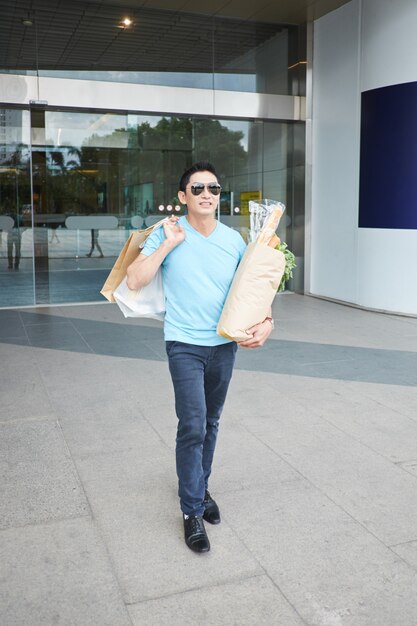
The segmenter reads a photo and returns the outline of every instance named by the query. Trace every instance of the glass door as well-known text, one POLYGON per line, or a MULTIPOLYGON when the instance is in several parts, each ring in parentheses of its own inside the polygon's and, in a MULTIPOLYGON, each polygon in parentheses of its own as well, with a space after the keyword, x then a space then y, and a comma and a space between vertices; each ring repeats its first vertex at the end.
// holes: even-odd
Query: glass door
POLYGON ((0 108, 0 307, 31 305, 35 303, 33 263, 33 238, 30 139, 30 121, 29 112, 16 109, 0 108))
POLYGON ((268 197, 284 203, 287 207, 277 233, 297 255, 297 266, 292 287, 302 291, 304 223, 304 125, 277 121, 221 119, 97 112, 50 110, 34 106, 30 111, 0 109, 0 307, 60 303, 101 302, 100 289, 132 229, 148 227, 168 214, 185 214, 177 196, 179 179, 184 169, 197 160, 211 160, 217 169, 223 189, 220 200, 219 219, 248 238, 249 220, 249 200, 268 197))

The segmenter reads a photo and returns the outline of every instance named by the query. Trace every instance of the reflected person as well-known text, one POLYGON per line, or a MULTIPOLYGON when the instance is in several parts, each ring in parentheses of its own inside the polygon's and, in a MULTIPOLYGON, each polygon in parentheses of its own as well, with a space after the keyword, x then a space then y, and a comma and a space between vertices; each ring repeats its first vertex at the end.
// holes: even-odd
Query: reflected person
POLYGON ((22 233, 21 229, 19 216, 16 214, 10 215, 14 222, 14 226, 8 231, 7 236, 8 267, 8 269, 13 269, 18 270, 20 262, 21 254, 21 243, 22 233))
POLYGON ((91 247, 90 252, 86 254, 87 257, 91 257, 93 252, 96 247, 98 251, 100 258, 104 257, 102 250, 98 241, 99 234, 99 230, 97 229, 91 229, 91 247))

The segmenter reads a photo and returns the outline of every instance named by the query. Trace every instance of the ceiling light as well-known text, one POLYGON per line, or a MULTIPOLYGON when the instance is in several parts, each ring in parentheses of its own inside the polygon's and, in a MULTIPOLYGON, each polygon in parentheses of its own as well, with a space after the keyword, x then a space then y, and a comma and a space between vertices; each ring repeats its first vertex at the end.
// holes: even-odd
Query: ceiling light
POLYGON ((128 27, 132 24, 132 20, 128 17, 127 17, 122 20, 122 26, 127 27, 128 27))
POLYGON ((33 25, 33 21, 31 19, 27 18, 28 19, 24 19, 23 18, 22 23, 24 26, 28 26, 28 27, 33 25))

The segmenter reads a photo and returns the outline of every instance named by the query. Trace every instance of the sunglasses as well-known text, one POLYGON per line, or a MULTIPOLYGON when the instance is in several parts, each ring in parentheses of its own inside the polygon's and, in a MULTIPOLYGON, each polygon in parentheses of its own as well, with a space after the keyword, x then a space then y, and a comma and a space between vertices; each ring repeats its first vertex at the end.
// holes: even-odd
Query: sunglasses
POLYGON ((220 184, 215 182, 206 184, 200 183, 195 183, 190 185, 191 193, 196 196, 200 195, 204 191, 205 187, 212 195, 217 196, 219 195, 222 189, 220 184))

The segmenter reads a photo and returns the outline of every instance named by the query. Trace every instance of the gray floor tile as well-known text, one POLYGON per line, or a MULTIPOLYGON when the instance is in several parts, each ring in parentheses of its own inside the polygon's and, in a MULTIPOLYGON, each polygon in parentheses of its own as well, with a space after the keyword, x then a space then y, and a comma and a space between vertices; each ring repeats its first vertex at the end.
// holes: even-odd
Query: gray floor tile
POLYGON ((227 491, 244 491, 257 485, 264 485, 269 484, 276 485, 282 482, 301 480, 300 474, 274 452, 271 448, 243 427, 234 423, 230 424, 225 423, 220 427, 213 471, 210 480, 210 491, 222 492, 227 491))
POLYGON ((66 318, 82 333, 102 333, 107 335, 123 331, 126 334, 139 340, 150 339, 156 339, 163 335, 162 326, 161 324, 152 325, 152 320, 144 320, 143 322, 130 318, 107 318, 96 317, 91 319, 84 316, 74 315, 66 318))
POLYGON ((412 541, 407 543, 391 546, 391 550, 395 553, 400 557, 413 568, 417 571, 417 541, 412 541))
POLYGON ((131 626, 131 621, 124 605, 103 544, 91 520, 87 518, 0 531, 0 595, 2 599, 1 622, 4 626, 21 626, 25 624, 32 626, 43 626, 57 624, 64 626, 131 626))
POLYGON ((211 544, 211 551, 205 555, 194 554, 185 546, 182 524, 177 502, 166 499, 162 507, 152 499, 147 499, 147 507, 130 493, 124 498, 120 495, 99 501, 92 496, 93 508, 105 538, 123 590, 125 602, 131 603, 151 598, 156 598, 191 589, 199 589, 211 585, 213 581, 220 583, 234 580, 261 573, 262 570, 245 545, 225 523, 207 529, 211 544))
POLYGON ((25 525, 63 518, 88 515, 89 511, 87 502, 57 422, 28 422, 20 421, 0 424, 0 435, 1 481, 0 485, 2 506, 0 517, 0 528, 25 525))
MULTIPOLYGON (((119 324, 104 320, 80 319, 76 317, 67 317, 66 319, 67 323, 71 324, 82 336, 95 336, 114 337, 118 339, 122 339, 127 337, 136 330, 131 328, 124 324, 119 324)), ((145 329, 141 330, 139 327, 138 332, 138 336, 139 340, 144 339, 145 329)))
MULTIPOLYGON (((165 341, 161 331, 160 338, 156 338, 144 340, 144 344, 153 351, 155 352, 156 356, 162 360, 167 361, 166 349, 165 345, 165 341)), ((159 335, 159 330, 158 333, 159 335)))
MULTIPOLYGON (((231 383, 224 410, 224 415, 227 420, 239 422, 243 416, 249 416, 255 423, 258 415, 275 415, 283 411, 283 406, 288 405, 294 406, 295 395, 289 387, 289 380, 292 378, 285 375, 267 373, 263 372, 235 370, 231 383)), ((320 383, 312 379, 305 379, 305 384, 301 387, 310 392, 310 388, 321 387, 320 383)))
POLYGON ((175 411, 174 400, 170 398, 159 406, 148 406, 141 403, 140 413, 152 427, 171 452, 174 453, 178 420, 175 411))
POLYGON ((121 455, 110 455, 78 460, 77 465, 85 487, 94 517, 101 529, 116 569, 126 603, 130 603, 206 586, 211 584, 231 581, 262 573, 258 563, 226 523, 207 528, 212 544, 212 551, 207 555, 195 555, 187 548, 184 541, 181 515, 178 503, 174 456, 168 451, 163 457, 142 457, 134 451, 126 451, 121 455))
POLYGON ((0 387, 2 398, 0 405, 0 421, 4 421, 16 419, 30 419, 45 416, 54 415, 54 411, 37 366, 33 353, 30 348, 19 346, 6 346, 2 345, 0 351, 2 362, 2 374, 0 378, 0 387))
POLYGON ((78 352, 92 352, 91 348, 75 329, 70 324, 63 322, 64 323, 46 324, 35 324, 26 326, 26 331, 31 345, 37 347, 42 347, 57 350, 64 350, 78 352))
POLYGON ((126 392, 131 400, 136 403, 140 410, 143 411, 152 408, 165 410, 165 406, 174 407, 174 394, 172 385, 168 371, 167 363, 162 361, 158 363, 154 361, 147 369, 146 373, 142 370, 135 371, 136 367, 130 367, 126 373, 125 382, 126 392))
POLYGON ((176 431, 177 425, 177 418, 175 410, 175 403, 173 394, 164 392, 164 395, 159 404, 149 404, 140 400, 138 402, 133 398, 130 399, 133 404, 138 406, 138 410, 142 416, 158 430, 161 429, 171 429, 176 431))
POLYGON ((286 374, 351 381, 379 383, 377 384, 417 385, 417 353, 401 350, 373 349, 340 345, 323 344, 318 342, 306 342, 271 339, 263 350, 239 350, 236 361, 236 368, 241 369, 252 369, 280 374, 286 374))
POLYGON ((59 314, 65 317, 81 320, 87 320, 109 322, 126 326, 141 326, 162 328, 162 323, 154 320, 141 318, 125 318, 116 304, 103 300, 103 302, 98 304, 80 305, 72 305, 68 307, 59 307, 59 314))
POLYGON ((166 624, 173 626, 195 626, 195 624, 204 624, 204 626, 217 626, 224 623, 230 626, 268 626, 272 624, 290 626, 300 626, 304 623, 275 586, 267 576, 257 576, 248 579, 226 584, 211 586, 201 589, 177 594, 164 598, 147 601, 129 606, 129 612, 135 626, 160 626, 166 624))
POLYGON ((368 385, 360 387, 363 394, 392 409, 400 412, 401 414, 406 415, 412 419, 417 420, 417 386, 413 387, 393 386, 385 387, 383 386, 368 385))
POLYGON ((41 374, 45 388, 49 390, 54 389, 60 389, 65 390, 74 385, 90 383, 93 385, 99 382, 103 376, 107 376, 107 380, 111 381, 111 374, 109 371, 109 363, 107 359, 98 356, 92 353, 87 353, 69 352, 44 348, 38 348, 35 354, 35 358, 37 366, 41 374))
POLYGON ((102 406, 93 406, 84 408, 83 412, 68 416, 62 416, 60 421, 66 441, 73 457, 79 457, 133 449, 139 455, 143 456, 147 454, 154 458, 161 444, 161 438, 150 424, 129 404, 122 400, 120 401, 108 402, 102 406))
POLYGON ((417 538, 417 530, 415 522, 417 515, 417 501, 415 497, 417 486, 417 479, 364 445, 314 415, 306 408, 303 415, 299 411, 295 414, 289 413, 274 420, 269 416, 260 418, 247 428, 299 472, 348 512, 357 520, 388 545, 403 542, 417 538))
POLYGON ((125 358, 130 358, 146 360, 161 359, 145 342, 136 340, 128 335, 121 337, 112 333, 108 335, 100 334, 92 334, 84 333, 83 337, 92 351, 97 354, 125 358))
MULTIPOLYGON (((48 389, 48 394, 51 403, 58 415, 73 416, 79 414, 85 414, 85 411, 91 407, 103 405, 108 403, 112 404, 117 403, 119 398, 125 399, 126 393, 118 382, 109 382, 108 380, 100 384, 94 381, 89 382, 86 378, 84 384, 79 383, 71 385, 69 381, 65 388, 58 386, 54 386, 48 389)), ((108 367, 111 368, 111 363, 108 367)))
POLYGON ((161 440, 156 447, 151 441, 144 441, 139 451, 134 447, 121 452, 117 450, 83 456, 74 460, 77 470, 84 485, 93 483, 95 491, 106 493, 106 488, 111 489, 113 487, 117 490, 133 489, 136 493, 145 494, 149 491, 161 489, 176 492, 175 459, 161 440))
POLYGON ((299 481, 291 484, 282 484, 273 490, 270 486, 246 492, 245 516, 240 515, 242 498, 238 493, 224 494, 222 499, 229 523, 265 571, 304 620, 310 625, 376 626, 396 624, 403 626, 414 626, 417 612, 417 573, 408 565, 320 492, 306 482, 299 481))
POLYGON ((210 487, 222 510, 222 525, 208 528, 212 549, 208 555, 195 555, 185 546, 178 502, 174 447, 177 421, 160 322, 125 319, 115 305, 67 306, 4 312, 0 416, 0 448, 4 531, 0 531, 0 586, 10 604, 7 625, 30 623, 95 624, 153 623, 185 623, 190 611, 221 624, 222 614, 235 624, 267 624, 269 615, 279 615, 279 626, 298 624, 297 612, 311 626, 415 626, 417 553, 416 506, 417 456, 414 452, 417 417, 417 386, 413 386, 417 348, 417 320, 367 312, 313 298, 284 294, 273 304, 277 327, 264 349, 240 352, 222 419, 210 487), (97 352, 86 352, 76 343, 65 345, 75 334, 97 352), (26 330, 37 344, 28 348, 26 330), (129 618, 120 600, 131 604, 129 618), (37 618, 29 623, 30 610, 37 618), (120 584, 120 596, 112 572, 120 584))
POLYGON ((28 326, 44 324, 49 326, 62 325, 60 324, 68 325, 66 318, 59 314, 59 310, 55 307, 46 307, 41 309, 25 309, 19 311, 19 316, 24 326, 28 326))
POLYGON ((26 337, 25 330, 18 312, 13 310, 0 310, 0 338, 15 337, 17 338, 22 337, 26 337))
POLYGON ((302 405, 309 409, 314 413, 369 447, 393 461, 398 462, 416 458, 417 452, 415 443, 417 439, 417 421, 401 414, 400 410, 387 407, 380 402, 358 393, 352 393, 352 389, 347 389, 342 392, 335 393, 330 396, 323 394, 320 403, 315 404, 305 401, 301 401, 302 405))
POLYGON ((5 346, 9 345, 13 347, 18 346, 30 346, 29 340, 27 336, 26 332, 19 336, 12 335, 8 335, 0 338, 0 351, 2 351, 5 346))
POLYGON ((413 476, 417 477, 417 451, 415 454, 415 459, 413 460, 406 461, 402 463, 399 464, 399 468, 400 467, 413 476))
POLYGON ((149 366, 141 360, 123 359, 94 354, 88 354, 73 352, 69 353, 65 351, 37 349, 36 354, 36 364, 41 374, 45 388, 52 393, 58 390, 66 391, 75 386, 81 386, 90 385, 91 389, 101 390, 108 385, 113 386, 118 385, 121 391, 118 395, 119 399, 123 389, 132 387, 145 386, 150 377, 148 374, 149 366))

